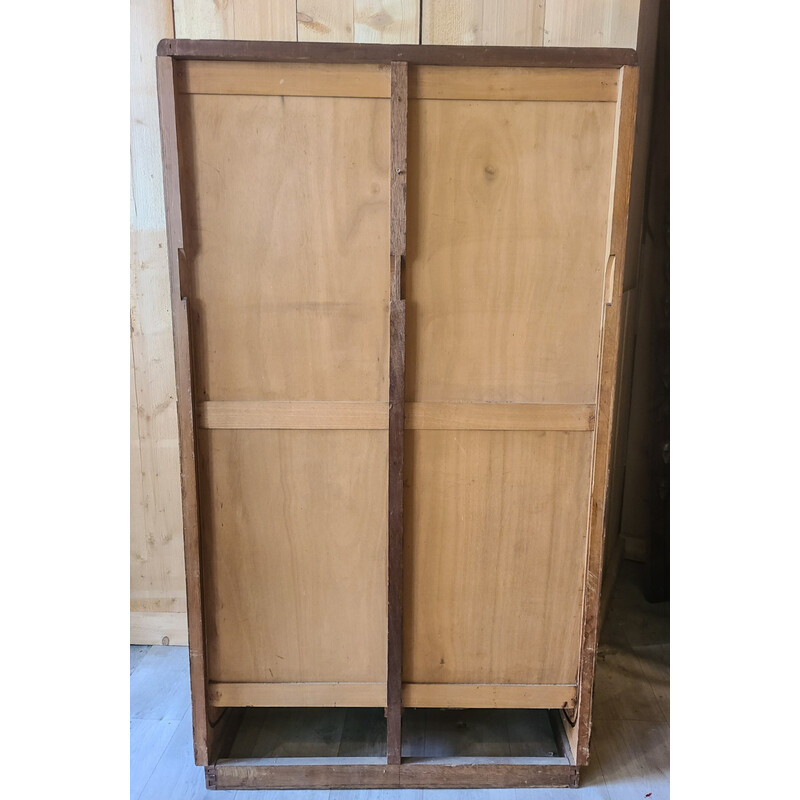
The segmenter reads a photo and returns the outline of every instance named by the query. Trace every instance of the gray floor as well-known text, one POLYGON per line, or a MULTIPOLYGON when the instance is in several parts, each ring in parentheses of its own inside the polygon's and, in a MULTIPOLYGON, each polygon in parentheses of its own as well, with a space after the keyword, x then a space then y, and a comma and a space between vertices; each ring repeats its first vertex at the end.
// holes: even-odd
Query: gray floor
POLYGON ((547 800, 551 798, 586 800, 664 800, 669 794, 669 604, 651 605, 645 602, 638 587, 639 565, 624 561, 601 639, 598 658, 591 765, 582 771, 581 789, 437 790, 206 791, 202 769, 193 764, 187 651, 185 647, 131 646, 131 800, 221 800, 225 798, 268 800, 303 798, 307 800, 434 800, 474 799, 479 800, 547 800))

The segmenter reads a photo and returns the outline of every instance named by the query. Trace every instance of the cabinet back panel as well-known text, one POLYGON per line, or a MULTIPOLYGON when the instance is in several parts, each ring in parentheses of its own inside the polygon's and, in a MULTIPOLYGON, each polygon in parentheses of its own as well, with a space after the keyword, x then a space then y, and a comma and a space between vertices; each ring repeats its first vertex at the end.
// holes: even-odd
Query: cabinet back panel
MULTIPOLYGON (((518 97, 526 97, 523 70, 493 71, 498 99, 487 99, 486 84, 475 83, 475 99, 469 99, 468 69, 453 90, 451 70, 424 68, 425 98, 409 102, 409 148, 406 395, 408 403, 436 403, 455 412, 466 404, 497 404, 522 411, 529 404, 594 408, 598 390, 598 367, 603 319, 616 115, 616 77, 574 71, 572 83, 559 87, 532 70, 528 101, 503 99, 503 87, 519 87, 518 97), (534 97, 538 79, 545 95, 534 97)), ((427 703, 452 705, 447 685, 536 684, 574 686, 578 678, 594 433, 554 430, 531 414, 531 425, 507 411, 503 430, 466 430, 467 425, 449 424, 450 430, 418 430, 406 432, 404 682, 425 685, 427 703)))
POLYGON ((195 360, 196 400, 296 400, 387 401, 388 389, 389 100, 371 98, 219 95, 180 95, 186 132, 182 163, 186 251, 191 265, 195 360))
POLYGON ((244 705, 269 694, 257 684, 275 683, 277 703, 290 701, 278 684, 325 683, 377 684, 379 705, 386 674, 386 615, 387 433, 380 413, 388 401, 389 197, 389 75, 386 66, 189 63, 179 66, 177 98, 186 261, 198 435, 197 446, 208 679, 221 685, 242 684, 244 705), (360 86, 372 87, 365 97, 338 96, 360 86))
POLYGON ((202 521, 209 680, 223 682, 385 682, 386 663, 386 533, 387 431, 209 430, 200 432, 202 521))
POLYGON ((409 683, 464 684, 574 684, 576 680, 582 607, 592 442, 592 432, 532 431, 424 431, 406 432, 406 461, 409 484, 406 490, 404 680, 409 683))
POLYGON ((412 100, 409 104, 409 164, 406 397, 410 401, 472 401, 546 403, 595 403, 596 392, 615 118, 614 103, 445 100, 412 100))

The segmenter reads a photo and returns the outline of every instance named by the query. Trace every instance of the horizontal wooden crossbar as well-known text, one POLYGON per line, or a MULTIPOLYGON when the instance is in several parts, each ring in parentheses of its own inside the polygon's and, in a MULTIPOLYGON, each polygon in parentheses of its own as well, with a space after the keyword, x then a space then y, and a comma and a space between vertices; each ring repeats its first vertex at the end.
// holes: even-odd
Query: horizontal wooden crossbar
MULTIPOLYGON (((194 94, 384 98, 390 98, 389 67, 381 64, 347 64, 258 62, 180 61, 176 68, 176 88, 179 93, 194 94)), ((409 99, 464 99, 481 100, 617 102, 618 97, 619 69, 578 70, 559 68, 537 69, 522 68, 419 66, 409 71, 409 99)))
POLYGON ((350 43, 323 43, 229 40, 163 39, 158 46, 158 55, 181 59, 248 61, 298 61, 324 63, 390 63, 394 61, 415 64, 465 66, 523 66, 576 68, 619 67, 637 64, 636 50, 621 48, 476 46, 356 44, 350 43))
POLYGON ((346 683, 334 682, 280 683, 242 683, 210 682, 209 687, 209 700, 212 706, 227 707, 240 707, 244 706, 263 707, 302 707, 306 706, 325 707, 380 707, 386 705, 386 683, 346 683))
POLYGON ((329 64, 189 61, 179 63, 176 69, 176 87, 178 92, 189 94, 221 94, 335 97, 390 98, 389 66, 366 64, 343 64, 333 66, 329 64))
POLYGON ((575 706, 577 689, 575 685, 546 684, 441 684, 407 683, 403 685, 403 705, 407 707, 426 708, 446 707, 451 708, 571 708, 575 706))
MULTIPOLYGON (((198 420, 200 428, 221 429, 350 429, 355 430, 388 429, 389 403, 294 401, 208 401, 198 406, 198 420)), ((595 423, 595 406, 588 404, 461 403, 405 403, 405 426, 406 430, 538 430, 583 431, 593 430, 595 423)))
POLYGON ((560 763, 549 764, 489 763, 465 763, 465 759, 452 759, 447 762, 432 763, 425 760, 404 760, 400 765, 352 764, 335 767, 328 765, 250 765, 222 762, 215 766, 206 768, 207 782, 217 789, 298 788, 402 788, 447 787, 452 788, 533 787, 577 787, 579 775, 577 767, 560 763))

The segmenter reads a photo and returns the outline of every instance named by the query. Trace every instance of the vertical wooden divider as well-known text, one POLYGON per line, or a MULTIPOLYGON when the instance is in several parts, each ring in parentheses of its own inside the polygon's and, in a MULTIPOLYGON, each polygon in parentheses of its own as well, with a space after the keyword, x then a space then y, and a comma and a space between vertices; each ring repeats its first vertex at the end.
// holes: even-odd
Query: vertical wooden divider
POLYGON ((391 161, 390 222, 390 327, 388 451, 388 579, 387 682, 387 764, 401 764, 402 720, 403 536, 403 466, 405 335, 405 301, 402 297, 402 271, 406 250, 408 65, 404 62, 391 62, 391 161))

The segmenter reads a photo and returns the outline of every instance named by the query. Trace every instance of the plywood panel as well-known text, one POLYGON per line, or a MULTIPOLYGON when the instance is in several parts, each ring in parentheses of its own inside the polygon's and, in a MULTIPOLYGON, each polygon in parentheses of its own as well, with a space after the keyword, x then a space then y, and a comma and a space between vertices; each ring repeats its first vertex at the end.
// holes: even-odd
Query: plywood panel
POLYGON ((371 43, 419 43, 419 12, 420 0, 297 0, 297 32, 299 41, 357 42, 371 43))
POLYGON ((409 77, 409 97, 417 99, 519 100, 594 101, 617 102, 619 69, 573 69, 543 68, 532 70, 528 68, 424 66, 412 67, 409 77))
POLYGON ((188 61, 177 64, 178 91, 185 93, 275 95, 290 96, 389 97, 389 65, 343 64, 338 65, 295 63, 205 61, 188 61))
MULTIPOLYGON (((175 380, 169 300, 169 285, 156 92, 155 51, 158 40, 172 34, 171 4, 165 0, 135 0, 130 9, 135 24, 131 26, 131 248, 130 285, 131 356, 131 510, 130 547, 131 613, 139 614, 163 613, 185 615, 186 610, 178 456, 175 380)), ((132 643, 160 642, 174 630, 174 624, 165 620, 164 627, 154 626, 145 638, 141 626, 132 623, 132 643)))
POLYGON ((637 36, 640 0, 546 0, 544 23, 544 46, 550 46, 635 48, 637 44, 637 36))
MULTIPOLYGON (((404 681, 415 683, 530 683, 575 684, 577 673, 582 606, 592 441, 591 432, 528 432, 416 431, 406 433, 407 474, 405 559, 405 629, 404 681)), ((447 688, 442 689, 441 705, 447 705, 447 688)))
POLYGON ((220 431, 200 431, 203 456, 200 489, 202 499, 201 522, 204 544, 209 679, 223 682, 384 681, 386 665, 386 527, 387 438, 385 431, 220 431))
POLYGON ((545 15, 545 0, 437 0, 433 2, 422 2, 422 44, 540 46, 543 42, 543 27, 545 15))
POLYGON ((614 130, 615 103, 419 100, 410 102, 409 140, 408 317, 408 356, 406 396, 409 401, 486 401, 590 404, 595 402, 614 130))
POLYGON ((185 243, 192 272, 196 335, 196 396, 198 400, 303 400, 386 401, 388 368, 389 104, 388 99, 182 95, 182 118, 186 136, 182 167, 186 226, 185 243))

